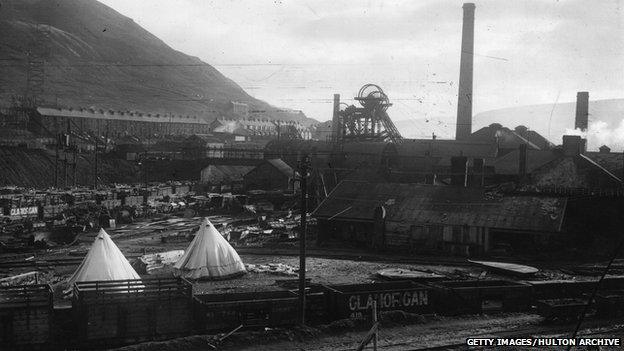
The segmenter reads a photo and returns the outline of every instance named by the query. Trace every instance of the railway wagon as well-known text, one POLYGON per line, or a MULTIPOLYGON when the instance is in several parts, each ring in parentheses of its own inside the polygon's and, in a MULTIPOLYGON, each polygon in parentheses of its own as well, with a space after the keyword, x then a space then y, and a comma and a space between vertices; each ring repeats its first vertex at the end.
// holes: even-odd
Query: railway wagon
POLYGON ((46 344, 50 340, 53 311, 52 289, 49 285, 40 284, 36 285, 27 285, 8 287, 0 287, 0 347, 15 350, 30 349, 46 350, 46 344))
POLYGON ((624 290, 620 289, 616 290, 611 290, 601 291, 596 294, 595 302, 598 315, 606 317, 619 317, 624 315, 624 290))
POLYGON ((437 312, 445 315, 478 314, 485 312, 498 311, 527 311, 531 309, 532 293, 531 285, 526 283, 502 280, 467 280, 463 281, 441 281, 429 284, 434 288, 435 293, 433 298, 437 307, 437 312))
MULTIPOLYGON (((583 297, 584 295, 591 294, 595 288, 598 281, 597 278, 590 279, 581 281, 575 280, 534 281, 528 281, 526 282, 532 286, 533 293, 532 291, 533 299, 536 300, 562 298, 572 298, 583 297)), ((610 290, 624 290, 624 277, 606 277, 603 281, 599 289, 603 291, 610 290)))
MULTIPOLYGON (((53 309, 51 288, 47 285, 35 285, 1 288, 0 293, 0 342, 9 349, 57 349, 78 348, 87 345, 91 348, 102 348, 196 334, 207 334, 231 330, 241 325, 248 328, 278 327, 298 324, 298 295, 296 290, 283 290, 243 293, 209 294, 192 295, 192 284, 187 280, 170 278, 99 282, 81 282, 74 285, 71 307, 53 309)), ((569 295, 586 295, 594 286, 595 281, 570 283, 562 287, 562 282, 521 282, 497 280, 470 280, 466 281, 438 281, 425 285, 407 281, 348 285, 308 285, 306 299, 306 321, 313 325, 346 318, 368 318, 371 314, 372 301, 376 301, 380 312, 398 310, 420 314, 436 313, 450 315, 470 314, 494 311, 529 311, 532 304, 551 295, 561 299, 569 295)), ((611 279, 606 281, 597 299, 598 307, 612 311, 622 312, 624 302, 620 291, 616 294, 611 293, 624 283, 624 279, 611 279)))
POLYGON ((78 282, 73 285, 72 314, 74 334, 73 346, 89 345, 91 347, 99 345, 105 346, 118 345, 189 335, 192 331, 192 284, 184 279, 168 278, 170 279, 154 279, 88 282, 78 282))
MULTIPOLYGON (((298 312, 299 294, 295 291, 263 291, 248 293, 211 294, 194 295, 194 317, 197 327, 196 332, 214 332, 230 330, 240 325, 247 327, 274 327, 298 324, 298 312)), ((314 286, 308 289, 306 296, 306 319, 311 323, 318 323, 326 320, 326 306, 325 291, 322 287, 314 286)))
POLYGON ((335 285, 327 286, 328 316, 333 320, 351 318, 370 318, 373 301, 376 301, 379 311, 386 311, 401 310, 405 312, 424 314, 434 313, 434 306, 430 298, 431 292, 431 288, 427 286, 408 281, 365 284, 339 285, 335 285))

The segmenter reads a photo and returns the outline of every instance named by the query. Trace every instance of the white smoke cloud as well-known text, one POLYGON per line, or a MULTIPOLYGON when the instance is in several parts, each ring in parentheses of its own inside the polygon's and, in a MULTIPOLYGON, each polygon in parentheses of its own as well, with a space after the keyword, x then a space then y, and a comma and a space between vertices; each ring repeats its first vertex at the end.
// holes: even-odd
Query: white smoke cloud
POLYGON ((588 130, 584 132, 578 129, 566 129, 565 135, 578 135, 587 139, 588 149, 590 151, 596 151, 600 146, 605 145, 609 147, 613 151, 622 151, 624 148, 624 119, 622 119, 618 125, 614 127, 603 121, 591 121, 588 126, 588 130))

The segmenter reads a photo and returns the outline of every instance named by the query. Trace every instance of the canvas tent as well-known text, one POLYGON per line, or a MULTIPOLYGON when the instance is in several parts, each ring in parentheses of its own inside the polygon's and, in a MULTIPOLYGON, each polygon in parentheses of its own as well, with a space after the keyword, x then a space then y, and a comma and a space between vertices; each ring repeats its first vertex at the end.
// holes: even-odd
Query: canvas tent
POLYGON ((184 277, 193 279, 206 278, 219 279, 241 274, 246 272, 245 266, 236 251, 218 231, 208 219, 204 218, 200 227, 193 240, 181 258, 174 266, 178 274, 184 277))
POLYGON ((70 287, 74 282, 93 281, 125 280, 136 279, 140 279, 140 276, 135 271, 105 230, 101 229, 90 249, 87 255, 78 268, 69 280, 70 287))

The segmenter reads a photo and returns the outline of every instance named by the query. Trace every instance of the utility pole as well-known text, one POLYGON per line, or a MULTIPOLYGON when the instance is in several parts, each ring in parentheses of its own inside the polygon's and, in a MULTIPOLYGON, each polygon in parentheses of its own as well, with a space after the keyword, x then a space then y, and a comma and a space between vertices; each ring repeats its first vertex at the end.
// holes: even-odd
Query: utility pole
POLYGON ((59 147, 61 135, 62 134, 56 134, 55 161, 54 180, 54 187, 58 189, 58 173, 59 153, 59 147))
POLYGON ((305 308, 306 304, 305 300, 306 275, 306 244, 307 196, 307 180, 310 167, 310 160, 307 154, 304 154, 299 161, 299 174, 301 193, 301 228, 299 237, 300 247, 299 281, 299 306, 300 324, 305 326, 305 308))
POLYGON ((73 152, 73 186, 76 187, 77 183, 76 177, 77 175, 77 145, 74 144, 72 148, 73 152))
POLYGON ((94 157, 94 190, 97 190, 98 180, 98 138, 96 137, 94 137, 94 142, 95 140, 94 146, 95 144, 94 157))

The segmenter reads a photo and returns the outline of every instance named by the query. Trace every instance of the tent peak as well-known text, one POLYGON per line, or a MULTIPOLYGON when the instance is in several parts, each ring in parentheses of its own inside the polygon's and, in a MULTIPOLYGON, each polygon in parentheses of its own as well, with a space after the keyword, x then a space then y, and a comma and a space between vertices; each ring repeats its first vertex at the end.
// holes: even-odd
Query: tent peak
POLYGON ((202 221, 202 226, 206 226, 207 227, 212 226, 212 224, 208 218, 209 217, 204 217, 202 221))
POLYGON ((97 236, 98 239, 102 239, 109 234, 102 228, 101 228, 97 236))

